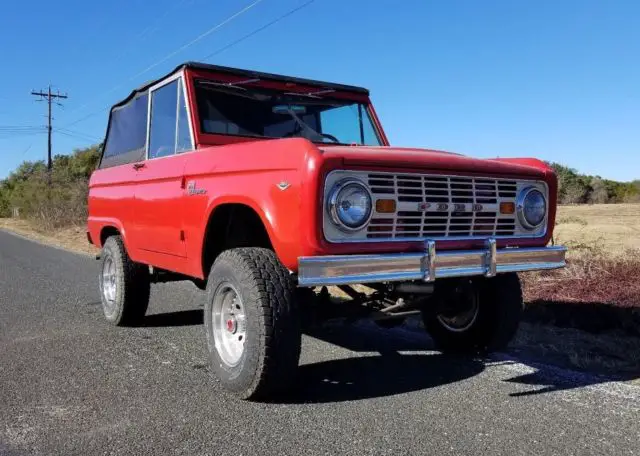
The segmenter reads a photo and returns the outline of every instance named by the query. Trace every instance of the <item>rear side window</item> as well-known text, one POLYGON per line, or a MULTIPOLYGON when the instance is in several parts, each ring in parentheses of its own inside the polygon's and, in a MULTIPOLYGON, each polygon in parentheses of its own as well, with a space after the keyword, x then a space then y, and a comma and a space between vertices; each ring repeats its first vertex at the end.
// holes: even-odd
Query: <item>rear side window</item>
POLYGON ((102 159, 99 168, 105 168, 144 160, 145 156, 147 114, 148 106, 148 96, 146 92, 138 95, 127 103, 112 110, 102 159))
POLYGON ((148 155, 149 159, 164 157, 193 149, 185 98, 181 79, 177 79, 151 92, 151 111, 150 128, 149 151, 148 155))

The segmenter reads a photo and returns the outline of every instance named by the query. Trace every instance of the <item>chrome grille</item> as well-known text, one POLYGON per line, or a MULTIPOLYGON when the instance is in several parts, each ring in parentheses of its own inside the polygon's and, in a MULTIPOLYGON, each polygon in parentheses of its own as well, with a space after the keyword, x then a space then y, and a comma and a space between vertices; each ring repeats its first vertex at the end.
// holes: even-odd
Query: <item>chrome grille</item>
POLYGON ((380 199, 395 199, 398 209, 392 214, 374 213, 367 230, 367 238, 435 238, 485 236, 510 236, 516 234, 516 225, 515 214, 502 215, 499 208, 501 202, 510 202, 515 204, 517 192, 517 182, 513 180, 454 176, 382 173, 368 173, 367 181, 375 200, 380 199))

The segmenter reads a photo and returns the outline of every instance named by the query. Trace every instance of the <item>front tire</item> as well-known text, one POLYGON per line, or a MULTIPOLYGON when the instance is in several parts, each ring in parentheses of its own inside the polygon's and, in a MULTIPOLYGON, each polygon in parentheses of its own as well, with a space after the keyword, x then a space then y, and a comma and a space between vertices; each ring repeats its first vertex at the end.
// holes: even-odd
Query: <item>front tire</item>
POLYGON ((492 279, 467 280, 459 280, 454 287, 447 288, 447 292, 436 297, 440 301, 435 304, 439 309, 435 311, 429 308, 423 309, 422 314, 425 328, 434 341, 437 348, 445 352, 486 353, 506 348, 516 332, 523 313, 524 307, 520 282, 516 273, 500 274, 492 279))
POLYGON ((301 345, 300 317, 293 280, 272 251, 262 248, 238 248, 222 252, 216 260, 210 271, 207 287, 207 300, 205 306, 205 322, 206 338, 213 372, 226 389, 243 399, 264 399, 287 390, 293 383, 299 360, 301 345))
POLYGON ((107 321, 117 326, 134 326, 140 324, 144 317, 149 303, 150 289, 150 278, 147 266, 132 261, 129 257, 120 236, 111 236, 104 243, 101 254, 101 266, 99 278, 99 282, 103 312, 107 321))

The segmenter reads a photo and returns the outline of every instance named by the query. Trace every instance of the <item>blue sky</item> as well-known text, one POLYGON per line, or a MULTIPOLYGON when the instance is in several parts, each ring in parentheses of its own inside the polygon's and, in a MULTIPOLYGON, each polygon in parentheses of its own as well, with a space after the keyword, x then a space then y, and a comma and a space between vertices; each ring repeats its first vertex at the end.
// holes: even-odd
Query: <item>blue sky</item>
MULTIPOLYGON (((620 180, 640 179, 640 1, 542 0, 536 1, 414 0, 316 0, 305 8, 250 38, 208 59, 211 63, 365 86, 371 90, 372 98, 392 144, 451 150, 479 157, 530 156, 557 161, 587 173, 620 180)), ((104 135, 108 106, 126 96, 130 90, 188 60, 200 60, 308 0, 264 0, 219 29, 144 73, 145 69, 256 0, 113 0, 109 2, 31 0, 4 3, 0 17, 0 58, 3 68, 0 78, 0 127, 44 125, 45 103, 37 103, 29 93, 50 83, 70 95, 63 108, 54 107, 55 126, 66 129, 66 135, 54 132, 54 153, 66 153, 104 135)), ((46 134, 18 136, 0 131, 0 178, 22 162, 46 157, 46 134)))

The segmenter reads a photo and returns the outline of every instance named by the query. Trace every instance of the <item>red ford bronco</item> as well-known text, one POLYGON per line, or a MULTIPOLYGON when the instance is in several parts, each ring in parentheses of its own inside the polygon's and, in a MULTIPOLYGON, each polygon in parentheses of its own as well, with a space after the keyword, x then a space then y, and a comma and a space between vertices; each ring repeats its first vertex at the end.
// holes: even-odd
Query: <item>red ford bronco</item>
POLYGON ((88 240, 102 249, 99 282, 105 318, 116 326, 140 323, 147 309, 151 283, 188 279, 207 291, 204 320, 212 370, 226 388, 243 398, 263 398, 289 388, 295 376, 301 348, 301 329, 309 315, 367 317, 386 327, 397 324, 411 314, 420 314, 433 341, 442 350, 483 352, 504 348, 515 332, 524 306, 517 272, 564 267, 565 247, 549 246, 556 212, 557 177, 545 163, 535 159, 476 159, 442 151, 391 147, 365 88, 195 63, 185 63, 161 79, 141 87, 111 109, 100 165, 90 179, 88 240), (339 287, 350 299, 339 303, 328 298, 327 286, 339 287))

